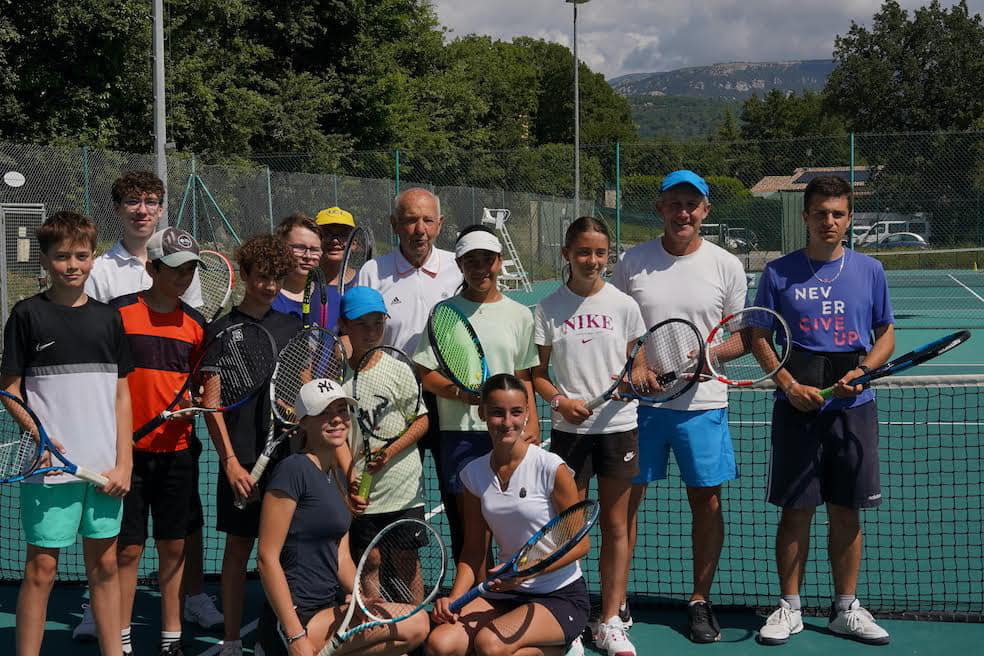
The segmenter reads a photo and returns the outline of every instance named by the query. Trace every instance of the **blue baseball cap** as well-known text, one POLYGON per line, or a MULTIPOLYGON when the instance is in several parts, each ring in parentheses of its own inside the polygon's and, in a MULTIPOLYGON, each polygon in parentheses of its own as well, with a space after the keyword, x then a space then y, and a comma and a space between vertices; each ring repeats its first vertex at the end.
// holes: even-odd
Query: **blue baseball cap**
POLYGON ((344 292, 341 302, 341 313, 347 320, 353 320, 372 312, 380 312, 389 317, 383 296, 375 289, 365 286, 354 286, 344 292))
POLYGON ((705 180, 700 176, 694 172, 689 170, 677 170, 664 177, 661 183, 660 191, 664 192, 672 188, 681 184, 689 184, 705 197, 709 199, 709 188, 705 180))

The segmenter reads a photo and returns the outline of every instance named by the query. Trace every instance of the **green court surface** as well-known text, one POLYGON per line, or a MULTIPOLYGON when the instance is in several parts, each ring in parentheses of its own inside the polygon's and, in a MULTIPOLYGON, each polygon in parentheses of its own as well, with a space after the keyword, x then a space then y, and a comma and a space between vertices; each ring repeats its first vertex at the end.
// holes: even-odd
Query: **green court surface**
MULTIPOLYGON (((984 621, 984 445, 980 433, 984 420, 984 335, 975 330, 971 341, 912 372, 920 377, 894 382, 878 391, 881 434, 881 471, 884 501, 879 508, 864 512, 865 554, 858 595, 884 624, 894 637, 890 653, 917 654, 965 651, 976 654, 984 634, 984 623, 925 621, 933 619, 984 621), (959 378, 972 373, 982 378, 959 378)), ((729 419, 741 477, 723 488, 727 538, 713 593, 729 654, 765 649, 754 642, 754 634, 763 619, 755 613, 774 604, 778 594, 772 550, 778 511, 765 503, 771 398, 768 390, 732 391, 729 419)), ((662 653, 688 654, 717 647, 692 645, 686 638, 684 603, 690 588, 690 523, 685 491, 673 463, 667 480, 651 486, 640 516, 640 535, 629 588, 637 623, 630 633, 641 654, 662 653)), ((927 285, 891 286, 898 324, 896 354, 960 328, 984 323, 984 294, 977 272, 946 272, 942 281, 936 270, 927 285)), ((13 645, 13 615, 24 550, 19 528, 16 488, 0 489, 0 582, 0 637, 0 644, 13 645)), ((78 621, 84 588, 80 585, 58 585, 53 594, 44 654, 69 648, 71 627, 78 621)), ((826 518, 822 509, 815 520, 811 559, 803 586, 804 603, 817 613, 830 602, 830 570, 825 558, 826 518)), ((218 468, 213 449, 206 447, 202 460, 202 492, 206 508, 206 565, 213 594, 217 593, 214 577, 221 564, 221 537, 215 533, 213 500, 218 468)), ((784 648, 787 653, 859 653, 874 649, 828 635, 823 618, 811 617, 806 630, 784 648)), ((138 644, 156 644, 159 602, 152 589, 144 587, 139 595, 134 637, 138 644)), ((446 529, 430 461, 425 461, 428 518, 446 529)), ((263 593, 255 578, 249 584, 244 643, 252 645, 254 620, 263 593)), ((63 552, 61 578, 69 582, 83 579, 79 545, 63 552)), ((217 653, 214 634, 191 633, 187 654, 217 653)), ((592 533, 592 553, 583 565, 591 591, 597 592, 598 529, 592 533)), ((532 306, 560 283, 539 282, 531 293, 511 292, 516 301, 532 306)), ((150 547, 140 570, 143 581, 152 580, 157 562, 150 547)), ((539 405, 544 438, 549 439, 548 413, 539 405)), ((77 648, 77 653, 98 653, 92 645, 77 648)))

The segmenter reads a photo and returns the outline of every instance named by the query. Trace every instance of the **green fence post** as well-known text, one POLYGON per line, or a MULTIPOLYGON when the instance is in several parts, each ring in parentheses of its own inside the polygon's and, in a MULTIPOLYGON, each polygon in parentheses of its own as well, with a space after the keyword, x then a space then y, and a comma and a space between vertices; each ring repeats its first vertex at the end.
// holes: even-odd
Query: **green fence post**
POLYGON ((195 185, 192 189, 191 199, 192 201, 192 228, 191 232, 197 241, 199 237, 197 230, 197 186, 198 182, 197 169, 197 161, 195 153, 192 151, 191 168, 191 173, 190 184, 195 185))
POLYGON ((89 159, 89 147, 85 144, 82 149, 82 158, 84 182, 84 215, 92 217, 91 194, 91 185, 89 159))
POLYGON ((616 142, 615 164, 616 168, 615 176, 616 188, 616 211, 615 234, 616 250, 615 248, 616 260, 621 252, 621 209, 620 158, 620 142, 616 142))
MULTIPOLYGON (((400 151, 397 147, 395 150, 395 174, 394 178, 395 188, 394 199, 399 196, 400 192, 400 151)), ((394 248, 398 245, 398 238, 391 226, 391 243, 394 248)))
POLYGON ((338 206, 338 190, 337 177, 337 173, 332 173, 333 193, 333 206, 338 206))
MULTIPOLYGON (((851 198, 854 199, 855 179, 855 134, 852 130, 849 135, 850 141, 850 180, 851 198)), ((852 210, 851 220, 849 228, 849 246, 852 250, 855 248, 854 241, 854 225, 853 212, 852 210)))
POLYGON ((270 166, 266 167, 266 179, 268 198, 268 208, 270 229, 272 233, 274 228, 273 205, 272 192, 271 175, 270 166))

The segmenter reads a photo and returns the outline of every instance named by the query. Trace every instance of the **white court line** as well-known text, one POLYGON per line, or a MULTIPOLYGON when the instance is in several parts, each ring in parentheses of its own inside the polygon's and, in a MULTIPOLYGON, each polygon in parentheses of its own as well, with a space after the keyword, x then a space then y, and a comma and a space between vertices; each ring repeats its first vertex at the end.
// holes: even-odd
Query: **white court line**
MULTIPOLYGON (((257 628, 258 620, 253 620, 241 628, 240 635, 240 639, 252 633, 257 628)), ((199 656, 215 656, 222 650, 222 640, 200 654, 199 656)))
POLYGON ((984 297, 982 297, 974 291, 968 286, 964 283, 959 280, 951 274, 947 274, 948 277, 962 287, 980 301, 984 304, 984 297))

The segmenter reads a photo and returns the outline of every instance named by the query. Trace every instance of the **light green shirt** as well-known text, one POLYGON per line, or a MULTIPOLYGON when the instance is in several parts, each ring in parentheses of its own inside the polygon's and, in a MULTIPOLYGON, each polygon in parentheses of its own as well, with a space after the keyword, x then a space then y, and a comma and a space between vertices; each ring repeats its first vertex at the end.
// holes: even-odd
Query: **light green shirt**
MULTIPOLYGON (((507 297, 493 303, 476 304, 458 295, 446 301, 463 312, 475 330, 486 356, 490 375, 501 373, 511 373, 532 368, 539 363, 538 352, 533 340, 533 315, 527 307, 507 297)), ((437 401, 440 421, 440 430, 445 431, 486 431, 486 424, 479 418, 477 406, 468 405, 460 401, 438 397, 437 401)), ((439 370, 439 366, 428 339, 422 338, 418 343, 413 360, 429 370, 439 370)))
MULTIPOLYGON (((416 444, 404 449, 373 477, 366 514, 370 515, 398 511, 423 505, 423 476, 421 459, 416 444)), ((385 374, 388 368, 394 371, 396 367, 407 366, 388 356, 381 359, 371 370, 374 379, 392 382, 393 387, 381 389, 386 398, 405 399, 411 404, 417 399, 418 390, 397 388, 403 377, 385 374), (381 371, 374 371, 378 366, 381 371)), ((351 448, 356 472, 361 474, 365 465, 362 430, 356 415, 353 419, 351 435, 351 448)), ((343 386, 348 394, 352 394, 354 372, 347 366, 343 386)), ((370 435, 369 445, 372 451, 384 447, 385 443, 370 435)), ((394 412, 392 418, 382 420, 404 422, 403 415, 394 412)), ((426 407, 421 400, 417 413, 418 417, 427 414, 426 407)))

